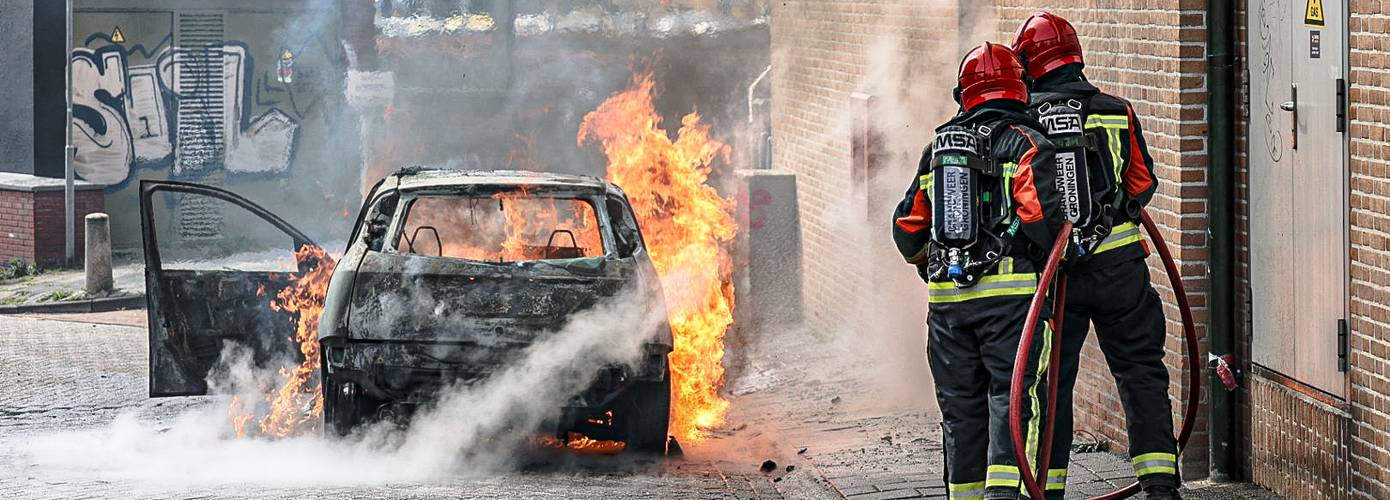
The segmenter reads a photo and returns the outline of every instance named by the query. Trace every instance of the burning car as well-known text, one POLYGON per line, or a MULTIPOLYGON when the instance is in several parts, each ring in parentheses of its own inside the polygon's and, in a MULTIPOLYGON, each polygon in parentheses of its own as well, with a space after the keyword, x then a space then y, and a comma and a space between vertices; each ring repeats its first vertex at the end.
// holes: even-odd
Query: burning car
MULTIPOLYGON (((324 429, 343 435, 370 421, 408 417, 415 408, 430 403, 443 387, 481 382, 572 315, 626 291, 635 291, 665 318, 661 288, 628 199, 619 187, 594 177, 502 171, 474 172, 413 168, 386 177, 367 194, 344 254, 334 263, 309 238, 276 215, 235 194, 211 186, 167 181, 142 181, 141 196, 150 326, 150 393, 153 397, 209 393, 208 377, 233 345, 245 346, 255 364, 292 357, 305 369, 284 376, 305 378, 299 389, 319 383, 322 391, 297 404, 321 408, 324 429), (306 325, 306 309, 287 307, 287 276, 327 275, 320 317, 306 325), (298 322, 285 316, 297 310, 298 322)), ((554 429, 559 436, 574 431, 594 439, 622 440, 630 450, 659 451, 665 448, 671 401, 671 374, 667 359, 673 344, 670 327, 664 321, 644 343, 640 360, 602 368, 586 389, 566 401, 554 429)))

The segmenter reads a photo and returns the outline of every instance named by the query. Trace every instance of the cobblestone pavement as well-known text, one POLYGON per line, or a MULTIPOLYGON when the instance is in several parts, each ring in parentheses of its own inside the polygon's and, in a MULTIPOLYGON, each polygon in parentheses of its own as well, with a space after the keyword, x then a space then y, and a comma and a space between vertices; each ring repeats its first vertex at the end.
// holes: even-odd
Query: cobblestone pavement
MULTIPOLYGON (((376 477, 357 478, 342 471, 326 473, 327 481, 313 477, 322 466, 306 466, 304 477, 285 471, 268 471, 269 480, 260 481, 254 476, 283 458, 276 455, 316 457, 316 449, 335 450, 314 438, 296 443, 238 443, 223 439, 206 440, 195 436, 180 446, 181 420, 222 407, 220 397, 147 399, 145 331, 140 328, 0 316, 0 498, 197 498, 336 497, 351 498, 400 497, 423 498, 810 498, 833 494, 806 469, 763 474, 752 459, 741 460, 717 446, 688 446, 685 457, 677 459, 632 459, 621 456, 580 456, 559 452, 542 452, 511 472, 473 477, 462 471, 456 476, 402 481, 376 477), (202 460, 226 453, 240 453, 251 461, 264 460, 269 465, 245 464, 252 472, 205 470, 230 464, 202 460), (149 449, 169 456, 155 457, 149 449)), ((332 462, 353 465, 352 460, 332 462)))
MULTIPOLYGON (((219 437, 181 435, 189 418, 216 413, 226 402, 217 398, 146 398, 147 347, 141 314, 0 317, 0 498, 143 497, 155 498, 378 497, 465 498, 846 498, 861 500, 944 498, 938 413, 928 404, 911 403, 882 391, 863 368, 871 362, 849 349, 795 332, 751 342, 746 361, 730 382, 733 405, 727 425, 701 444, 686 445, 684 458, 636 459, 620 456, 580 456, 550 451, 538 453, 504 472, 481 476, 464 471, 443 477, 393 479, 359 469, 373 458, 353 456, 359 449, 334 446, 316 437, 289 442, 237 441, 219 437), (774 462, 771 473, 758 470, 765 460, 774 462), (299 456, 303 462, 317 462, 294 472, 299 456)), ((1069 497, 1085 498, 1133 481, 1126 460, 1104 452, 1078 455, 1069 479, 1069 497)), ((1273 498, 1250 485, 1210 485, 1194 482, 1184 496, 1191 498, 1273 498)), ((923 380, 919 390, 930 391, 930 381, 923 380)))
MULTIPOLYGON (((810 461, 836 492, 852 500, 891 500, 913 498, 946 498, 939 414, 931 403, 905 404, 903 395, 882 390, 882 384, 872 381, 874 360, 862 356, 863 347, 811 341, 752 342, 750 374, 734 382, 730 390, 738 395, 732 418, 753 430, 775 428, 783 447, 810 461)), ((1127 459, 1110 453, 1074 454, 1068 477, 1068 498, 1089 498, 1132 484, 1135 475, 1127 459)), ((1246 498, 1269 499, 1278 497, 1251 484, 1211 484, 1193 481, 1184 490, 1184 498, 1211 499, 1246 498)), ((919 390, 930 395, 931 381, 922 379, 919 390)))

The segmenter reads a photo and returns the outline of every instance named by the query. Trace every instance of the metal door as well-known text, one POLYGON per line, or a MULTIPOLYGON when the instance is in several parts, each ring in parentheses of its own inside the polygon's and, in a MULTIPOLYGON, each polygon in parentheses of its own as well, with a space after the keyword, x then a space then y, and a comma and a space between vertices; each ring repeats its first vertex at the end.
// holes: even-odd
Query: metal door
POLYGON ((1250 242, 1254 362, 1313 388, 1340 397, 1345 395, 1345 377, 1341 369, 1348 290, 1348 186, 1345 77, 1347 68, 1345 0, 1250 0, 1249 9, 1250 128, 1249 132, 1250 242))

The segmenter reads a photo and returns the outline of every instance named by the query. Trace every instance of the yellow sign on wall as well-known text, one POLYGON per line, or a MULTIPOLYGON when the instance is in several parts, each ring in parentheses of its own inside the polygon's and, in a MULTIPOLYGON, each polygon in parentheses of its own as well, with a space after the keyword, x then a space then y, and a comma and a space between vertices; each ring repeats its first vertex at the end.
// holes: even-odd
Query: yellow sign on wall
POLYGON ((120 28, 117 26, 113 28, 111 33, 110 40, 113 43, 125 43, 126 41, 125 37, 120 28))
POLYGON ((1307 0, 1305 11, 1304 22, 1306 26, 1320 28, 1325 27, 1325 13, 1323 7, 1322 0, 1307 0))

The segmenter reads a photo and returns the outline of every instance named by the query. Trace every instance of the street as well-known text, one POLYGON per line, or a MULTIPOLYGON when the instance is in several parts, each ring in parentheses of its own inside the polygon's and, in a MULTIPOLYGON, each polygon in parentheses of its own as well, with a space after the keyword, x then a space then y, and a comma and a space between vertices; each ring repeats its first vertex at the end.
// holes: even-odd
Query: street
MULTIPOLYGON (((849 498, 858 500, 945 497, 940 471, 939 417, 933 408, 913 406, 886 396, 866 376, 868 363, 837 344, 792 331, 750 343, 746 369, 728 385, 733 407, 727 423, 702 442, 683 444, 684 456, 663 458, 596 455, 546 449, 528 449, 501 466, 492 461, 476 469, 465 466, 445 474, 415 474, 409 458, 365 442, 327 440, 316 435, 285 440, 237 440, 227 436, 224 397, 150 399, 146 395, 147 345, 143 310, 112 313, 0 317, 0 487, 0 498, 120 497, 125 498, 409 497, 414 498, 849 498), (759 469, 765 460, 776 462, 767 473, 759 469)), ((1107 491, 1132 479, 1126 460, 1103 452, 1078 455, 1070 477, 1071 496, 1082 498, 1107 491)), ((1195 490, 1200 498, 1230 498, 1230 490, 1210 488, 1195 490)))

